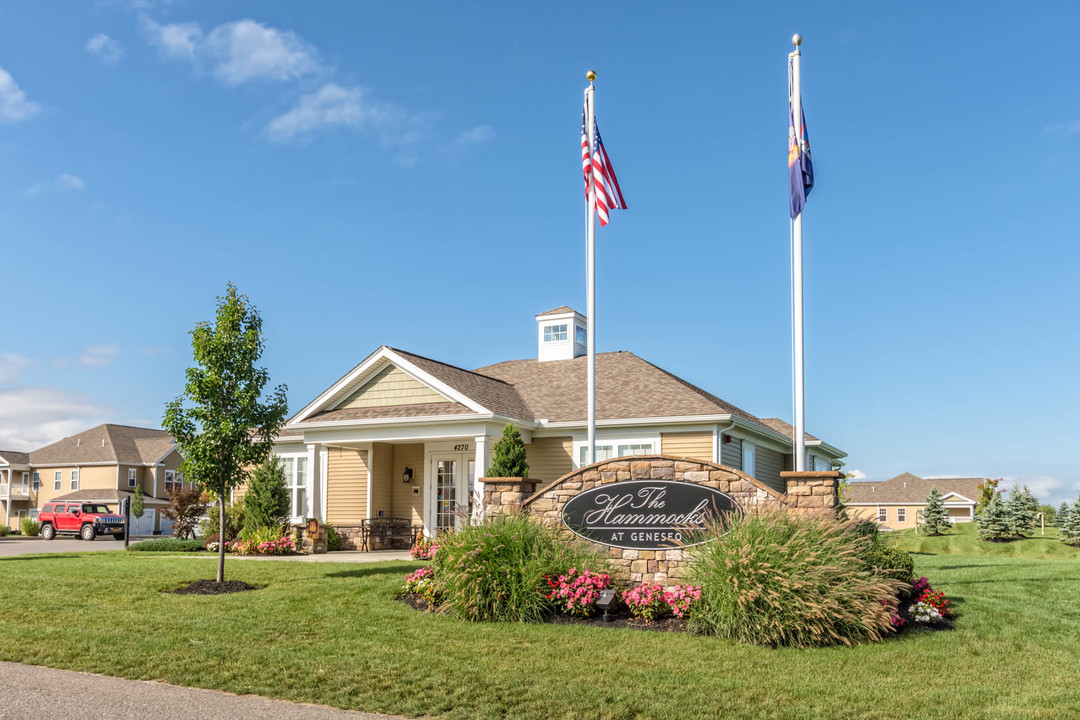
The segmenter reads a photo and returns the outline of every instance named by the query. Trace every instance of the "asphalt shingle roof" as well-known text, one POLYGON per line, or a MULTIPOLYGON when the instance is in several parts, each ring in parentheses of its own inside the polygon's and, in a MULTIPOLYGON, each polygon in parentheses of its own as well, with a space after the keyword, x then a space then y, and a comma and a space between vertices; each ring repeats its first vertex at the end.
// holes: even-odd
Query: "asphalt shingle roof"
POLYGON ((123 464, 139 464, 156 463, 176 447, 172 437, 166 431, 111 424, 103 424, 30 452, 29 459, 31 464, 41 466, 60 464, 115 462, 123 464))
POLYGON ((8 464, 29 464, 29 453, 23 452, 0 450, 0 461, 6 462, 8 464))
POLYGON ((904 473, 884 482, 864 481, 851 482, 847 490, 847 503, 903 504, 922 504, 934 486, 943 496, 953 492, 976 502, 979 496, 978 486, 984 478, 924 478, 908 473, 904 473))

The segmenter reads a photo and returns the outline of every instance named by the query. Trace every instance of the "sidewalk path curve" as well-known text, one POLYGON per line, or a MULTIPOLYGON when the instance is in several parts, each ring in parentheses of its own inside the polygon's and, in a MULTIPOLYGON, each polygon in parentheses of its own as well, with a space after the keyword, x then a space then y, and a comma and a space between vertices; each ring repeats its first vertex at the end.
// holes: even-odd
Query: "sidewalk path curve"
POLYGON ((316 705, 300 704, 251 695, 240 696, 218 691, 182 687, 154 682, 129 680, 85 673, 0 662, 0 718, 63 718, 67 720, 140 720, 157 717, 175 720, 283 720, 403 720, 395 716, 347 711, 316 705))

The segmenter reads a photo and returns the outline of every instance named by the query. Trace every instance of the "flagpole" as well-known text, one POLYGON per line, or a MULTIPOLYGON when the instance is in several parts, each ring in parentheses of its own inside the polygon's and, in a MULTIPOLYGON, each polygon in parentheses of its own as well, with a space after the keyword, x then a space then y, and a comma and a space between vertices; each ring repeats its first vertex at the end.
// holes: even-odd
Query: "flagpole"
MULTIPOLYGON (((801 472, 806 470, 804 372, 803 317, 803 212, 801 212, 793 219, 792 238, 793 350, 795 397, 794 402, 794 470, 801 472)), ((789 56, 792 66, 791 104, 796 138, 796 143, 802 144, 802 125, 800 49, 802 38, 798 33, 791 38, 795 49, 789 56)), ((800 153, 804 150, 800 146, 800 153)))
MULTIPOLYGON (((590 172, 588 198, 586 291, 587 339, 587 465, 595 462, 596 383, 595 372, 595 245, 596 199, 595 176, 590 172)), ((595 92, 594 81, 597 73, 590 70, 586 75, 590 83, 585 92, 587 100, 587 113, 586 124, 588 136, 588 150, 590 158, 594 156, 595 142, 595 92)))

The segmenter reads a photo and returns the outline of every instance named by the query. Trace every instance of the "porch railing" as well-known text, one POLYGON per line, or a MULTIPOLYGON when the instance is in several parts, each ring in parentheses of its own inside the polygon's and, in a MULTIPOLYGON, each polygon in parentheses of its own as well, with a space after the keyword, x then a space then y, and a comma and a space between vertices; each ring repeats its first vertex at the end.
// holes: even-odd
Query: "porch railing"
POLYGON ((28 485, 3 483, 0 483, 0 497, 11 498, 30 498, 30 490, 28 485))

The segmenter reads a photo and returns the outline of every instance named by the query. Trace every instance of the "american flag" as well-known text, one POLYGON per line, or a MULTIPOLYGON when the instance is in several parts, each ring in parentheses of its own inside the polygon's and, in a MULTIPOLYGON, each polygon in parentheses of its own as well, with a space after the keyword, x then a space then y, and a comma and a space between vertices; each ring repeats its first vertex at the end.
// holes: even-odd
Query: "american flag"
POLYGON ((609 210, 627 208, 611 163, 603 144, 599 130, 594 118, 594 133, 595 145, 590 157, 588 146, 587 117, 588 96, 582 118, 582 135, 581 139, 583 170, 586 198, 590 189, 590 177, 595 185, 596 193, 596 210, 602 227, 609 223, 609 210))

